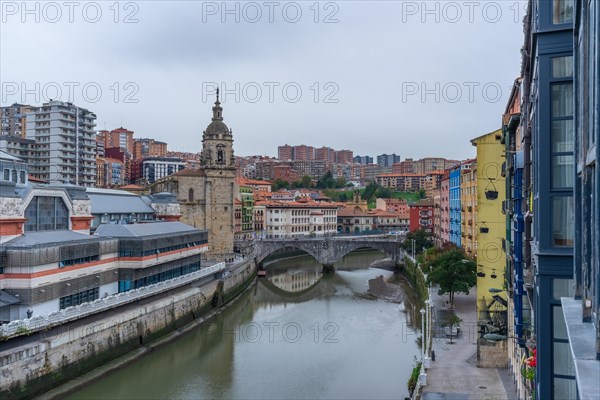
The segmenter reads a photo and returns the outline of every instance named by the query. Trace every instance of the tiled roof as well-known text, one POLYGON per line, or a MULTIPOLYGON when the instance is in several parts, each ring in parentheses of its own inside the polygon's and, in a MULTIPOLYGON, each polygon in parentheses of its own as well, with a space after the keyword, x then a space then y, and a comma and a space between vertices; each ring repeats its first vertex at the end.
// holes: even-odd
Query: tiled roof
POLYGON ((328 208, 337 208, 337 205, 333 203, 328 203, 309 201, 270 201, 265 204, 267 208, 328 208))

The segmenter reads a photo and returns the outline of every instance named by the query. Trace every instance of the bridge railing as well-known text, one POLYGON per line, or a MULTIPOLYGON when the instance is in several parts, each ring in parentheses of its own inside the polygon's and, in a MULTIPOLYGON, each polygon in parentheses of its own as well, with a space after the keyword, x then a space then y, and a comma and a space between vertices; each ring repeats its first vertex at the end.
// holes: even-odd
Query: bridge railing
POLYGON ((225 261, 193 272, 167 280, 139 288, 115 294, 92 301, 53 312, 47 315, 41 315, 35 316, 21 320, 16 320, 0 326, 0 336, 6 338, 23 334, 28 334, 37 331, 46 329, 97 313, 111 309, 155 295, 184 285, 194 281, 214 274, 223 271, 226 267, 225 261))

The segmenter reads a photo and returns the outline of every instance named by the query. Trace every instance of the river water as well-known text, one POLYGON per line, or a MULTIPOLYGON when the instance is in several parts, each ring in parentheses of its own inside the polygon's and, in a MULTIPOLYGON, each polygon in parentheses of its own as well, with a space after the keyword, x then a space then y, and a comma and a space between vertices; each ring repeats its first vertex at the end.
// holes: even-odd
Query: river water
POLYGON ((368 267, 373 260, 381 257, 380 253, 366 252, 349 255, 337 265, 335 274, 321 275, 321 266, 309 257, 280 261, 267 266, 268 278, 261 278, 234 303, 202 326, 68 397, 72 399, 283 399, 317 398, 346 399, 401 399, 408 395, 407 382, 419 351, 417 334, 407 322, 413 313, 403 312, 415 308, 406 300, 401 304, 387 302, 366 295, 369 279, 382 275, 389 277, 392 272, 368 267))

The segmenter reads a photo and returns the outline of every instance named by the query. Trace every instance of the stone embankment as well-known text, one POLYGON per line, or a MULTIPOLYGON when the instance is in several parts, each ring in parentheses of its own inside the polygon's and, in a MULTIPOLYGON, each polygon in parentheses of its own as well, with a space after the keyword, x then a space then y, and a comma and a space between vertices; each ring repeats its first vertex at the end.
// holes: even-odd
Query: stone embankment
POLYGON ((200 280, 143 300, 54 327, 45 332, 39 332, 32 336, 18 337, 0 342, 0 399, 30 398, 77 377, 117 357, 136 350, 204 316, 216 307, 221 306, 243 291, 256 275, 256 265, 252 259, 235 264, 221 280, 200 280))

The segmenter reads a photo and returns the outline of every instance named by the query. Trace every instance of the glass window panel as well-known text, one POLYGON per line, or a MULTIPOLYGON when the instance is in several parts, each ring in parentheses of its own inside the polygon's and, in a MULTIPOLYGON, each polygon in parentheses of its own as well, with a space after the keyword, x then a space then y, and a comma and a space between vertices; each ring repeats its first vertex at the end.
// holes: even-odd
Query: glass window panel
POLYGON ((554 399, 577 399, 576 381, 573 379, 553 378, 553 383, 554 399))
POLYGON ((553 314, 553 333, 555 339, 563 339, 567 340, 568 336, 565 322, 564 317, 562 310, 562 307, 558 306, 552 306, 553 314))
POLYGON ((551 86, 552 106, 552 118, 561 117, 568 117, 573 115, 574 98, 573 97, 573 83, 566 83, 564 84, 554 84, 551 86))
POLYGON ((571 22, 573 21, 573 0, 553 0, 552 14, 552 18, 553 24, 561 24, 571 22))
POLYGON ((552 59, 552 78, 560 78, 569 77, 573 76, 573 56, 566 56, 564 57, 556 57, 552 59))
POLYGON ((553 366, 554 374, 571 376, 575 376, 575 370, 572 356, 569 343, 567 342, 553 342, 553 366))
POLYGON ((552 152, 573 152, 574 136, 574 123, 572 119, 568 120, 561 120, 552 122, 552 152))
POLYGON ((572 196, 565 196, 557 197, 552 197, 552 244, 555 246, 573 246, 574 230, 573 211, 574 201, 572 196))
POLYGON ((563 297, 572 297, 574 294, 574 290, 573 279, 566 279, 554 278, 553 281, 553 299, 559 300, 563 297))
POLYGON ((552 189, 563 188, 572 188, 574 185, 574 179, 575 175, 574 168, 574 155, 566 155, 562 156, 552 156, 552 189))

